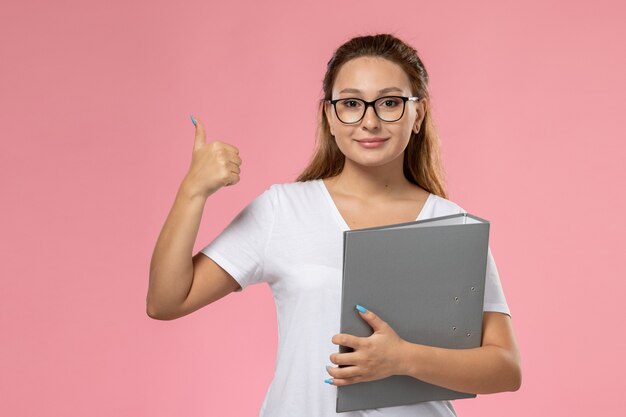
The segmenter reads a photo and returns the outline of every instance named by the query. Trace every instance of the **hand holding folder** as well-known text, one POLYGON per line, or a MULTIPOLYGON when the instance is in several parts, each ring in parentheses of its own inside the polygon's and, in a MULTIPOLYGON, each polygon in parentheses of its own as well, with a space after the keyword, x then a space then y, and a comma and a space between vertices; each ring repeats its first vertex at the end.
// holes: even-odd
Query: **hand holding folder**
MULTIPOLYGON (((371 310, 368 310, 358 304, 356 308, 360 313, 361 318, 372 328, 374 334, 366 338, 344 334, 335 335, 332 339, 332 343, 339 345, 343 348, 350 347, 359 349, 361 364, 366 363, 368 367, 354 366, 358 364, 343 365, 332 358, 334 363, 339 363, 338 368, 353 368, 346 370, 359 376, 358 380, 376 380, 399 374, 403 371, 403 365, 399 356, 404 345, 404 341, 391 326, 371 310)), ((335 356, 337 361, 349 361, 349 356, 340 354, 335 356)), ((351 379, 352 375, 347 374, 341 378, 351 379)))
MULTIPOLYGON (((344 264, 340 332, 365 337, 372 335, 372 330, 355 309, 355 304, 362 304, 370 308, 394 329, 401 338, 409 342, 446 348, 471 348, 480 346, 489 231, 489 222, 467 213, 452 215, 386 226, 344 231, 344 264)), ((425 401, 470 398, 477 395, 454 391, 403 375, 394 375, 387 378, 337 387, 337 412, 404 405, 425 401)), ((340 354, 353 350, 340 345, 340 354)))

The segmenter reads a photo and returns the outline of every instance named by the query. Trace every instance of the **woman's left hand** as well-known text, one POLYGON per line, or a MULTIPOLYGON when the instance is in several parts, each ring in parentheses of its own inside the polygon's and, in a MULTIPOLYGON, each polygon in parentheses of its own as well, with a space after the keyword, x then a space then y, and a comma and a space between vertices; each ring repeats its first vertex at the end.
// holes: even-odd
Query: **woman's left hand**
POLYGON ((340 333, 333 336, 332 343, 353 348, 354 352, 338 353, 330 354, 330 361, 338 365, 351 365, 342 368, 334 367, 329 367, 328 372, 333 378, 332 384, 338 386, 381 379, 394 375, 403 374, 402 370, 403 362, 402 358, 403 348, 406 342, 383 320, 368 309, 365 313, 359 312, 361 316, 373 329, 374 333, 367 337, 361 337, 340 333))

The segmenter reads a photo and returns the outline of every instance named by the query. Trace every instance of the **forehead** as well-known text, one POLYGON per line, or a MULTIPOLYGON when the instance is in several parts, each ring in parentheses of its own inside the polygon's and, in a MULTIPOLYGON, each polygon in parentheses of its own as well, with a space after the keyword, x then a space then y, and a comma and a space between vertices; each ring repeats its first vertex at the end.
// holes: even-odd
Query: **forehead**
POLYGON ((375 96, 381 89, 389 87, 399 87, 405 93, 410 93, 411 88, 410 81, 407 75, 400 65, 381 57, 361 57, 350 60, 342 65, 337 74, 333 87, 333 95, 337 95, 342 90, 348 88, 360 90, 363 95, 371 95, 375 96))

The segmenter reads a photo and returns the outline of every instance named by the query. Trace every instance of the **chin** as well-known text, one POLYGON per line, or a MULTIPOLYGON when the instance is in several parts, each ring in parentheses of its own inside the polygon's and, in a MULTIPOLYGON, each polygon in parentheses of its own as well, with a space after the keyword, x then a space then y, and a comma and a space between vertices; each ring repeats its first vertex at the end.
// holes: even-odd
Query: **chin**
POLYGON ((354 164, 365 166, 382 166, 388 164, 393 161, 393 158, 377 157, 371 157, 363 158, 362 156, 358 156, 354 157, 346 156, 346 159, 348 159, 354 164))

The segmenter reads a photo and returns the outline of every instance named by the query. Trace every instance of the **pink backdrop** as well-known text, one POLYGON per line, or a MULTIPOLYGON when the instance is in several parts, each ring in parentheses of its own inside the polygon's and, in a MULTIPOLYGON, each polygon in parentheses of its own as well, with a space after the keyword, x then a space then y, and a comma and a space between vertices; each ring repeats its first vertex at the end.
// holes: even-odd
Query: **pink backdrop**
POLYGON ((625 203, 624 129, 626 10, 621 1, 478 1, 468 2, 376 1, 258 2, 70 1, 58 2, 3 0, 0 16, 0 93, 1 275, 0 414, 8 416, 256 416, 272 376, 277 338, 274 304, 268 286, 255 286, 175 321, 150 320, 145 311, 149 261, 156 239, 190 161, 194 135, 189 112, 204 120, 210 136, 238 146, 243 160, 241 183, 219 191, 208 200, 194 253, 212 240, 245 204, 272 183, 294 181, 314 149, 315 113, 326 63, 339 44, 355 35, 390 31, 417 47, 430 73, 435 118, 440 130, 451 200, 492 221, 491 242, 522 353, 523 379, 521 390, 454 402, 460 416, 577 416, 622 414, 624 362, 623 319, 625 203))

